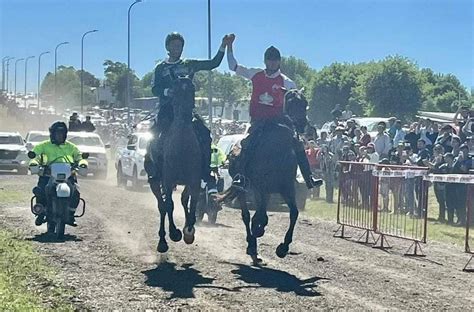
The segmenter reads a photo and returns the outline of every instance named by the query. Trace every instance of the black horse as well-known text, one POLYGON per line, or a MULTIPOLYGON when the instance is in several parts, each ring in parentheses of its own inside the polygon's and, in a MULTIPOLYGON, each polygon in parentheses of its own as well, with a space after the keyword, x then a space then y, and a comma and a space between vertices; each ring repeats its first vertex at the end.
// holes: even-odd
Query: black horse
POLYGON ((251 220, 246 198, 246 192, 239 192, 237 196, 240 202, 242 218, 246 228, 247 250, 247 254, 251 256, 255 265, 262 261, 258 258, 257 247, 257 238, 262 237, 265 231, 265 227, 268 223, 267 208, 270 194, 279 193, 289 207, 290 213, 290 224, 283 243, 276 248, 276 254, 282 258, 286 256, 289 250, 289 246, 292 241, 294 228, 298 217, 298 211, 295 196, 295 186, 297 167, 296 149, 301 147, 299 140, 299 134, 304 132, 307 122, 306 112, 308 104, 300 90, 289 90, 285 95, 284 118, 278 121, 270 121, 265 123, 258 138, 258 142, 254 144, 254 148, 248 156, 245 166, 247 178, 249 182, 246 188, 252 191, 255 197, 256 211, 251 220))
POLYGON ((182 237, 181 231, 176 228, 173 217, 174 204, 172 198, 172 194, 176 185, 185 185, 184 190, 181 195, 181 202, 185 211, 184 241, 188 244, 192 244, 194 239, 196 216, 196 205, 199 197, 201 176, 201 148, 193 126, 193 114, 195 89, 191 80, 186 77, 178 77, 173 84, 173 120, 169 126, 164 129, 159 138, 151 142, 149 148, 156 167, 157 178, 150 181, 150 188, 157 199, 160 216, 159 242, 157 248, 158 252, 163 253, 169 249, 165 237, 165 219, 168 214, 170 239, 176 242, 180 241, 182 237))

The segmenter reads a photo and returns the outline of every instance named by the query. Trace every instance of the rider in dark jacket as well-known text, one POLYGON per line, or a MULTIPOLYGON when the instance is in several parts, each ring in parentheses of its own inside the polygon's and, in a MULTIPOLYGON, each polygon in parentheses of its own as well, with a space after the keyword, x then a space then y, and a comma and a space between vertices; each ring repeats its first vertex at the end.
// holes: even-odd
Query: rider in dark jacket
MULTIPOLYGON (((202 70, 211 70, 219 66, 223 58, 227 41, 227 35, 223 38, 222 43, 218 52, 212 60, 204 60, 182 59, 181 56, 184 45, 184 38, 179 33, 173 32, 166 36, 165 45, 169 57, 165 60, 161 62, 155 67, 152 88, 152 93, 159 98, 159 111, 156 117, 155 122, 151 130, 156 138, 169 127, 173 119, 173 113, 172 102, 173 96, 172 83, 175 78, 182 76, 187 76, 192 79, 195 73, 202 70)), ((195 114, 193 125, 202 149, 202 157, 203 161, 202 168, 202 179, 215 185, 215 181, 210 174, 211 139, 209 130, 206 126, 201 118, 195 114)), ((145 168, 150 179, 153 179, 156 174, 149 151, 145 158, 145 168)), ((210 189, 214 189, 213 185, 210 189)))

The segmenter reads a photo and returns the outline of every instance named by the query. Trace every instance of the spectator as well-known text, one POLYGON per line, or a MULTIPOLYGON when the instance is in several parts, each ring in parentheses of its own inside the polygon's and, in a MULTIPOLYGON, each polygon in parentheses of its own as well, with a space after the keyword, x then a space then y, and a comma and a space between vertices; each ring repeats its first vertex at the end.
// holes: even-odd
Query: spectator
POLYGON ((456 157, 458 157, 460 152, 461 140, 459 137, 455 136, 453 136, 451 140, 451 145, 452 149, 451 153, 456 157))
POLYGON ((97 129, 96 128, 91 121, 91 116, 86 116, 86 120, 81 124, 81 130, 88 132, 93 132, 97 129))
POLYGON ((78 117, 78 115, 75 111, 70 117, 69 121, 68 130, 72 132, 77 132, 82 130, 82 126, 81 122, 78 117))
POLYGON ((469 152, 469 153, 471 156, 474 155, 474 136, 470 136, 466 138, 466 142, 464 143, 468 146, 469 152))
POLYGON ((345 109, 342 113, 341 118, 341 120, 350 120, 348 119, 352 118, 353 113, 352 112, 350 109, 350 105, 346 105, 345 109))
MULTIPOLYGON (((320 152, 320 148, 317 147, 316 143, 312 140, 308 142, 308 143, 305 150, 307 156, 311 171, 312 172, 314 177, 321 178, 321 174, 320 161, 318 155, 320 152)), ((318 186, 313 188, 311 194, 310 193, 312 199, 318 199, 320 196, 320 187, 318 186)))
MULTIPOLYGON (((439 209, 438 223, 446 223, 446 194, 445 183, 441 182, 434 182, 433 185, 434 192, 438 203, 439 209)), ((442 145, 435 145, 433 149, 433 159, 430 164, 431 172, 435 174, 440 174, 445 173, 440 167, 445 164, 444 157, 444 149, 442 145)))
POLYGON ((420 138, 420 136, 418 132, 417 134, 418 123, 415 122, 410 125, 410 127, 409 131, 405 136, 405 141, 409 143, 415 153, 417 152, 417 142, 420 138))
POLYGON ((450 125, 446 125, 441 128, 441 133, 439 134, 435 144, 439 144, 443 146, 444 150, 448 153, 451 153, 453 148, 452 147, 452 138, 454 137, 453 132, 454 128, 450 125))
POLYGON ((326 193, 326 202, 333 203, 333 197, 335 184, 336 166, 336 156, 329 150, 328 146, 324 145, 321 147, 321 151, 319 155, 319 159, 322 173, 325 185, 326 193))
MULTIPOLYGON (((447 220, 447 224, 454 225, 454 213, 458 206, 458 183, 445 183, 445 190, 447 213, 448 217, 447 220)), ((458 172, 454 165, 455 161, 455 156, 451 153, 447 153, 444 155, 445 163, 440 167, 440 171, 447 174, 454 174, 458 172)), ((459 215, 458 218, 459 220, 459 215)))
POLYGON ((318 141, 319 145, 318 143, 319 146, 325 145, 328 145, 329 144, 328 133, 325 131, 321 131, 319 140, 318 141))
POLYGON ((367 146, 367 154, 368 162, 376 164, 379 163, 380 158, 379 154, 375 151, 375 144, 373 143, 369 143, 367 146))
POLYGON ((427 131, 426 135, 427 137, 432 143, 434 145, 437 139, 439 131, 439 125, 435 122, 431 122, 431 120, 427 127, 427 131))
POLYGON ((341 150, 344 143, 348 141, 347 137, 344 134, 344 129, 342 126, 338 126, 335 130, 334 135, 330 142, 329 147, 332 153, 336 155, 337 152, 341 150))
POLYGON ((334 120, 340 120, 342 115, 342 113, 341 109, 340 104, 336 104, 335 108, 331 111, 331 115, 332 115, 334 120))
POLYGON ((351 139, 353 139, 355 136, 356 125, 354 120, 347 120, 346 126, 346 130, 347 136, 351 139))
POLYGON ((386 123, 382 121, 378 123, 377 132, 378 130, 378 132, 374 140, 375 147, 375 151, 378 153, 381 158, 387 158, 389 154, 389 152, 392 146, 391 144, 391 140, 387 133, 385 132, 386 128, 386 123))
POLYGON ((429 165, 429 161, 431 157, 431 155, 430 151, 426 148, 426 144, 424 140, 423 139, 419 139, 417 143, 418 155, 417 165, 420 166, 427 166, 429 165))
POLYGON ((360 142, 362 137, 362 133, 360 129, 359 128, 355 128, 354 133, 355 136, 354 137, 352 140, 352 141, 354 144, 358 144, 359 146, 361 145, 360 142))
POLYGON ((401 120, 396 120, 394 125, 395 129, 395 134, 393 140, 393 144, 394 146, 398 146, 399 143, 404 141, 406 133, 405 132, 402 128, 402 124, 401 120))
POLYGON ((361 125, 360 130, 362 134, 362 135, 359 141, 359 144, 363 146, 367 146, 371 141, 370 133, 369 135, 366 126, 362 126, 361 125))
MULTIPOLYGON (((388 131, 387 131, 390 138, 393 139, 395 136, 396 132, 395 123, 397 119, 395 118, 397 117, 390 117, 388 120, 388 131)), ((387 129, 387 124, 386 127, 387 129)))
POLYGON ((453 120, 453 123, 458 127, 458 131, 459 135, 463 141, 465 140, 467 136, 464 133, 463 129, 466 124, 469 123, 471 117, 470 114, 470 110, 468 106, 461 106, 457 110, 453 120), (458 117, 461 116, 461 119, 458 117))

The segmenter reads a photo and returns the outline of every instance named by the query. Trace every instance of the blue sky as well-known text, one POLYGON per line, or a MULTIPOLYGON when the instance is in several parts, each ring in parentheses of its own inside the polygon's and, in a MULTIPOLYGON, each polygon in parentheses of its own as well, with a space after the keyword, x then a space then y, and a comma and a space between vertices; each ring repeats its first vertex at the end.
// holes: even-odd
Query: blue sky
MULTIPOLYGON (((236 33, 235 54, 240 63, 249 66, 261 66, 264 49, 270 45, 278 46, 284 56, 293 55, 304 60, 313 68, 319 69, 334 62, 360 62, 381 59, 390 54, 400 54, 415 61, 422 67, 429 67, 438 72, 455 74, 466 87, 474 86, 474 51, 473 0, 247 0, 212 0, 212 46, 214 55, 224 34, 232 32, 236 33)), ((103 60, 127 61, 127 9, 133 1, 116 0, 0 0, 0 57, 10 55, 18 58, 50 51, 61 41, 70 41, 69 45, 60 47, 58 55, 58 64, 71 65, 80 69, 80 44, 82 33, 95 28, 100 31, 85 37, 85 69, 99 77, 103 77, 103 60)), ((145 0, 132 8, 131 65, 140 77, 153 69, 156 60, 165 58, 164 37, 171 31, 180 31, 186 39, 184 56, 191 58, 207 58, 207 0, 145 0)), ((37 63, 36 59, 30 62, 28 79, 29 91, 36 91, 37 63)), ((42 72, 54 71, 54 53, 42 57, 42 72)), ((18 83, 23 86, 23 64, 18 72, 18 83)), ((228 70, 225 59, 218 70, 228 70)))

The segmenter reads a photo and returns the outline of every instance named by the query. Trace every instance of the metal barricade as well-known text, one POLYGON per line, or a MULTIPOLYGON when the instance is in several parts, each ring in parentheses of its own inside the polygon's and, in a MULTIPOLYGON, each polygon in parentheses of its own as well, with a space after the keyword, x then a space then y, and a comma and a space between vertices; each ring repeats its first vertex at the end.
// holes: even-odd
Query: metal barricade
POLYGON ((414 241, 405 255, 418 256, 423 256, 420 243, 426 243, 428 183, 423 180, 423 175, 427 174, 428 168, 423 167, 383 165, 367 163, 340 161, 340 165, 338 205, 337 212, 337 222, 340 226, 334 237, 345 237, 345 226, 365 230, 357 241, 369 244, 371 238, 376 248, 391 248, 386 237, 394 237, 414 241), (379 234, 378 239, 374 237, 373 233, 379 234))
POLYGON ((462 271, 470 272, 474 272, 474 249, 471 249, 471 246, 474 246, 474 239, 474 235, 470 232, 470 228, 474 227, 474 174, 464 174, 460 175, 454 174, 429 174, 424 177, 424 180, 437 183, 447 183, 462 184, 466 185, 466 196, 465 205, 466 209, 465 214, 465 242, 464 251, 471 255, 469 260, 464 267, 462 271))
POLYGON ((335 237, 341 237, 345 238, 345 226, 364 230, 364 234, 357 240, 360 241, 364 238, 364 243, 369 243, 370 237, 375 242, 372 232, 374 228, 374 212, 372 208, 376 200, 373 194, 376 194, 377 184, 377 179, 372 174, 376 164, 353 162, 340 162, 339 180, 338 205, 337 210, 337 222, 340 226, 336 232, 335 237))

